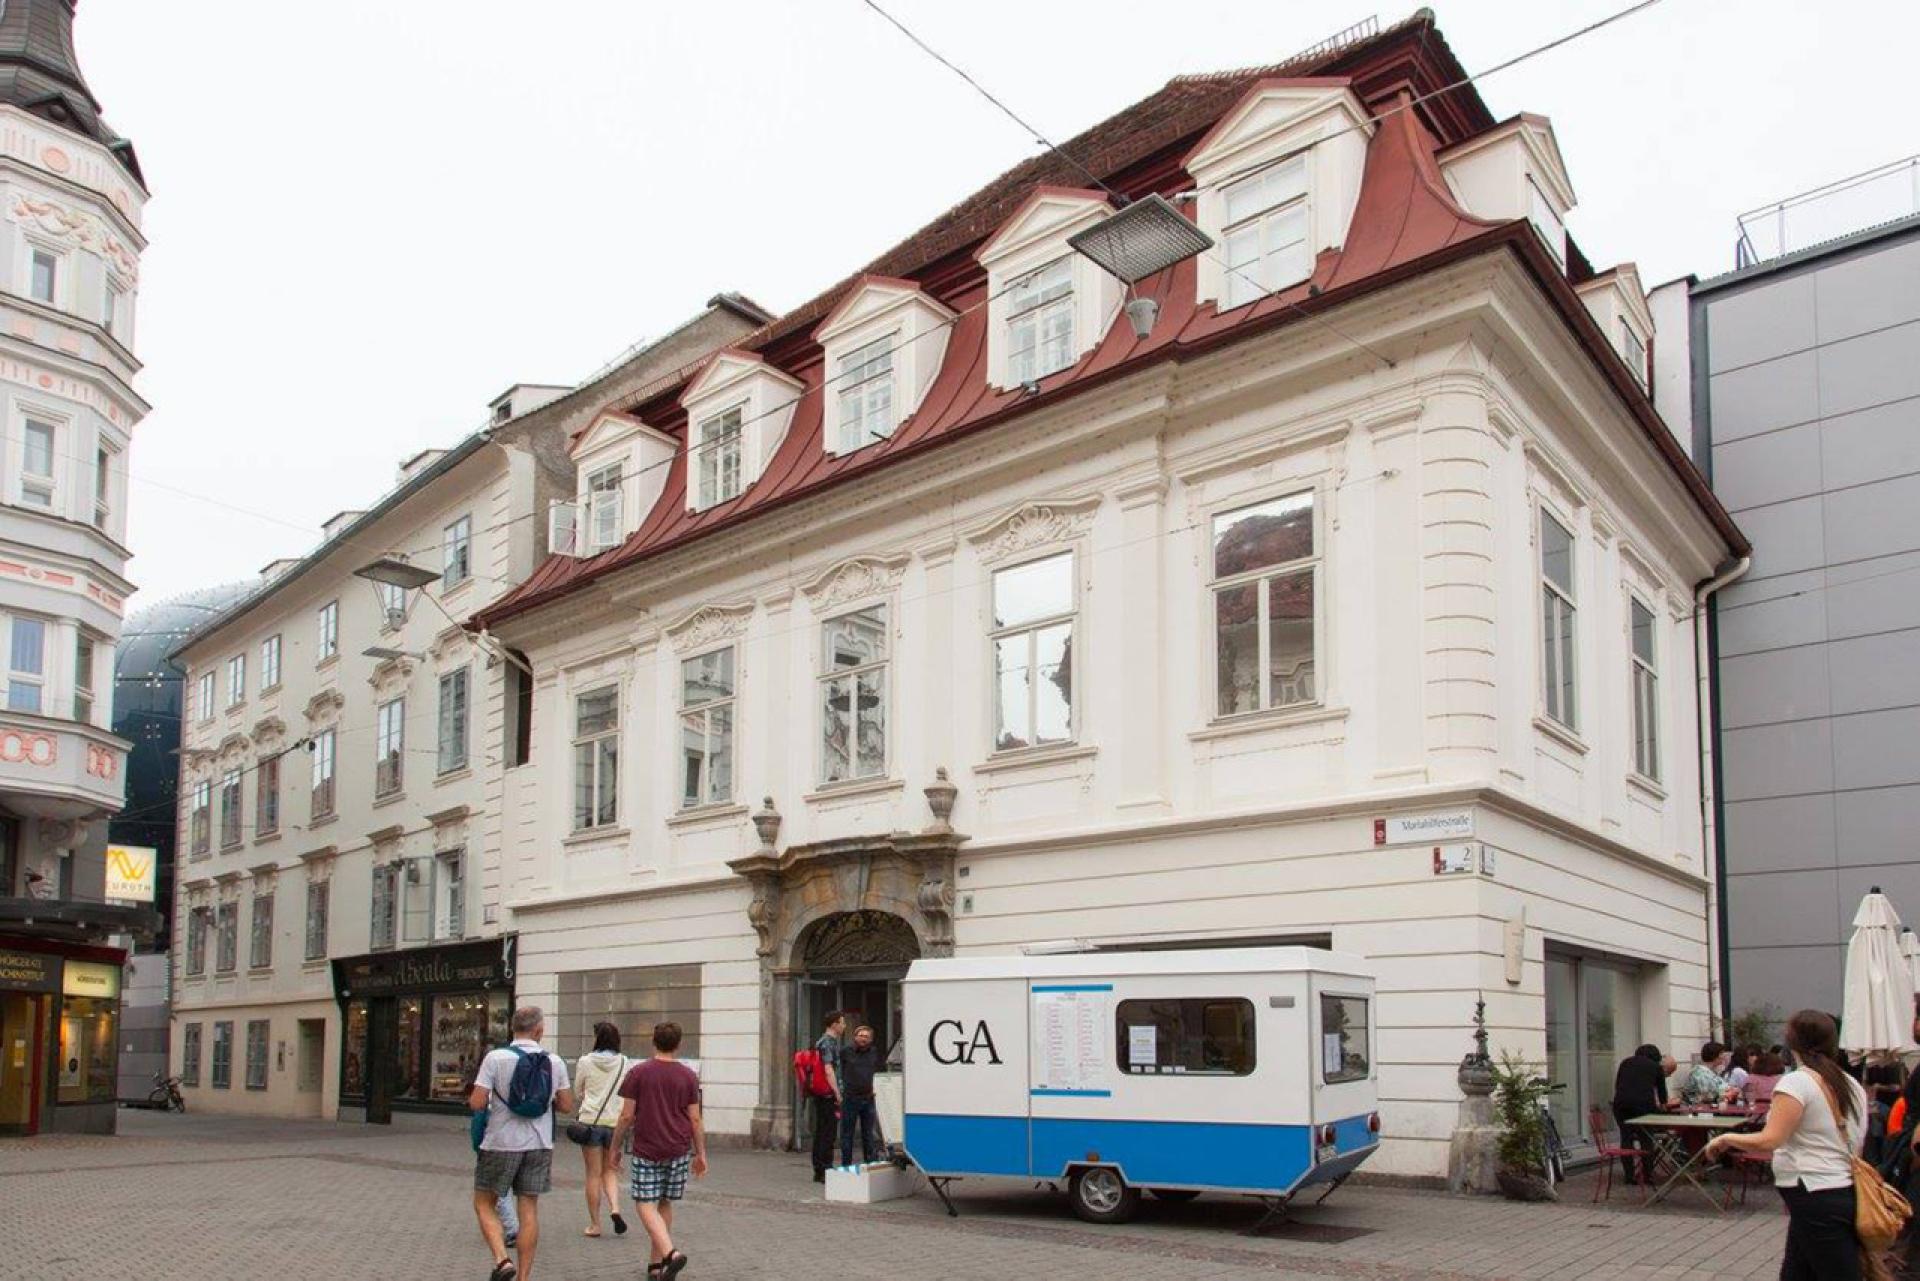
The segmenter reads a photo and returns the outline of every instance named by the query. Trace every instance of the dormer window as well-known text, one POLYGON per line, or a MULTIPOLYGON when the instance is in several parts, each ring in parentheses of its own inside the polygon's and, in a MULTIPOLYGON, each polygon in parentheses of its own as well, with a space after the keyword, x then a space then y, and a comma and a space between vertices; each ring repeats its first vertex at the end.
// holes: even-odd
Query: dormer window
POLYGON ((697 508, 703 510, 738 496, 742 487, 742 456, 743 406, 736 405, 722 412, 701 420, 698 426, 696 451, 698 483, 697 508))
POLYGON ((1566 258, 1566 233, 1564 223, 1559 213, 1534 179, 1530 175, 1527 180, 1528 192, 1528 217, 1545 242, 1556 261, 1564 266, 1566 258))
POLYGON ((893 411, 894 387, 893 349, 899 334, 893 333, 867 343, 839 359, 835 376, 838 389, 838 436, 835 453, 850 453, 871 442, 889 437, 896 426, 893 411))
POLYGON ((1643 390, 1647 389, 1649 380, 1645 345, 1626 318, 1622 317, 1619 322, 1620 336, 1620 348, 1623 359, 1643 390))
POLYGON ((1311 274, 1314 256, 1309 244, 1307 156, 1302 153, 1268 166, 1224 188, 1226 224, 1222 236, 1227 264, 1225 308, 1237 307, 1307 278, 1311 274))
POLYGON ((1105 193, 1041 186, 978 252, 977 257, 988 273, 988 384, 1011 391, 1071 367, 1099 345, 1110 330, 1124 298, 1122 284, 1083 255, 1070 250, 1070 237, 1112 215, 1113 207, 1105 193))
POLYGON ((1075 360, 1072 261, 1064 256, 1014 282, 1008 293, 1008 377, 1014 383, 1032 382, 1071 365, 1075 360))
POLYGON ((689 510, 702 511, 738 497, 759 479, 785 438, 805 389, 801 382, 756 354, 729 348, 717 352, 680 398, 686 414, 685 447, 687 451, 684 499, 689 510))
POLYGON ((588 523, 589 550, 600 551, 620 544, 622 533, 622 506, 623 466, 615 463, 590 473, 588 480, 588 523))

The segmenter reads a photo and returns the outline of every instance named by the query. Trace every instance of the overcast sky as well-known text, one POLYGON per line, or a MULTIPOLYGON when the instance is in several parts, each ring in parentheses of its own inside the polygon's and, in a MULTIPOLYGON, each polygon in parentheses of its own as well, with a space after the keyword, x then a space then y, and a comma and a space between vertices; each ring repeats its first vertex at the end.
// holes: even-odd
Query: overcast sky
MULTIPOLYGON (((76 24, 81 63, 112 124, 135 141, 152 191, 139 305, 140 390, 156 407, 135 433, 131 534, 139 606, 186 588, 247 577, 274 558, 310 551, 327 516, 376 501, 405 455, 455 441, 481 422, 487 401, 515 381, 576 383, 639 338, 667 331, 720 289, 740 290, 777 312, 805 301, 1036 149, 1016 127, 857 0, 679 5, 613 0, 339 0, 317 5, 239 0, 84 0, 76 24)), ((1482 82, 1496 118, 1525 109, 1552 117, 1579 199, 1570 227, 1595 265, 1637 260, 1646 284, 1729 269, 1738 212, 1920 150, 1910 98, 1920 5, 1665 0, 1648 11, 1482 82)), ((1189 0, 1153 6, 1100 0, 884 0, 899 17, 1058 141, 1149 93, 1174 74, 1272 63, 1371 14, 1362 0, 1189 0)), ((1441 32, 1473 73, 1623 7, 1625 0, 1453 0, 1436 6, 1441 32)))

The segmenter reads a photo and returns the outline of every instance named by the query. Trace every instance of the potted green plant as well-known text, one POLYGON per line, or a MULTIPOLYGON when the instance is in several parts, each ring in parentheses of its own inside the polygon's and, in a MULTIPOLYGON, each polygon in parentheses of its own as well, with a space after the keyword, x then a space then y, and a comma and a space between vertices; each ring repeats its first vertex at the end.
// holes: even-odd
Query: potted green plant
POLYGON ((1546 1176, 1547 1134, 1542 1104, 1557 1088, 1537 1072, 1535 1067, 1507 1049, 1493 1068, 1495 1110, 1498 1127, 1496 1182, 1505 1196, 1516 1201, 1543 1201, 1556 1199, 1554 1188, 1546 1176))

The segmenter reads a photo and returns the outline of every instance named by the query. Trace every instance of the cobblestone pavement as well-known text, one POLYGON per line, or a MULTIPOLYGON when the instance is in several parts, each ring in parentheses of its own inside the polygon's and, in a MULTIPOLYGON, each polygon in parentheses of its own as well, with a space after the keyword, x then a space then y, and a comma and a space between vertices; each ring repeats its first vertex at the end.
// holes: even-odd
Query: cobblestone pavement
MULTIPOLYGON (((958 1185, 959 1219, 948 1219, 930 1194, 870 1208, 822 1203, 801 1156, 719 1150, 712 1177, 695 1185, 679 1216, 689 1278, 992 1278, 1033 1275, 1111 1279, 1171 1276, 1208 1281, 1358 1278, 1368 1281, 1456 1281, 1467 1278, 1752 1278, 1777 1270, 1784 1223, 1771 1192, 1756 1192, 1747 1210, 1723 1215, 1700 1207, 1639 1211, 1629 1199, 1592 1207, 1577 1183, 1571 1200, 1543 1207, 1372 1187, 1348 1187, 1262 1236, 1247 1236, 1259 1209, 1248 1201, 1208 1197, 1187 1205, 1153 1204, 1132 1225, 1100 1228, 1074 1221, 1059 1198, 1011 1185, 958 1185)), ((472 1159, 459 1120, 413 1117, 390 1128, 123 1112, 121 1136, 0 1140, 0 1278, 272 1278, 404 1278, 410 1281, 484 1278, 489 1270, 467 1200, 472 1159)), ((565 1142, 556 1154, 556 1188, 545 1199, 536 1281, 644 1275, 645 1248, 639 1235, 585 1240, 581 1165, 565 1142)))

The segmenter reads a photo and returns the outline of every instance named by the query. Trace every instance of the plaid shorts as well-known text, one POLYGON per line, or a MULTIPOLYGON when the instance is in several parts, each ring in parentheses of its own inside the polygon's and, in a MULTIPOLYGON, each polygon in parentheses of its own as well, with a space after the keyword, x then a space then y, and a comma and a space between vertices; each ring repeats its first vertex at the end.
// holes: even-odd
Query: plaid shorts
POLYGON ((551 1190, 552 1149, 517 1151, 498 1151, 483 1149, 476 1153, 475 1190, 499 1196, 511 1194, 523 1196, 538 1196, 551 1190))
POLYGON ((653 1161, 637 1156, 631 1157, 631 1196, 634 1201, 640 1204, 682 1200, 689 1179, 691 1154, 684 1154, 669 1161, 653 1161))

